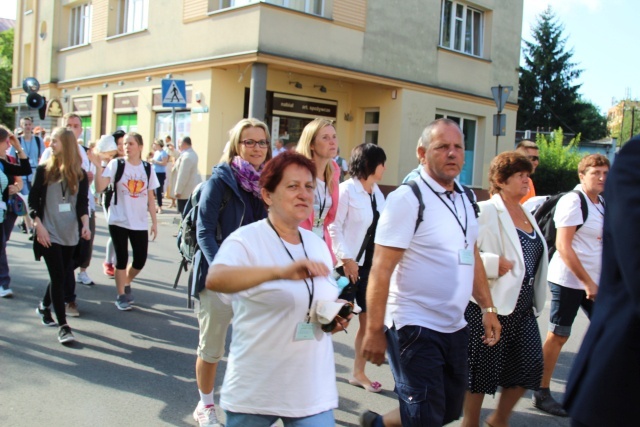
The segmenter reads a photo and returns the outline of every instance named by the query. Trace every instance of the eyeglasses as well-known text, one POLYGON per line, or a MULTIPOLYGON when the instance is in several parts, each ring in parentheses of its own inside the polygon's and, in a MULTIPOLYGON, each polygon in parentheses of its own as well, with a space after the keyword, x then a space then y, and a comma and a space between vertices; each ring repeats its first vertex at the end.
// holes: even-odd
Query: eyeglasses
POLYGON ((533 162, 534 161, 539 161, 539 156, 527 156, 529 160, 533 162))
POLYGON ((336 316, 330 323, 322 325, 321 328, 324 332, 332 332, 336 328, 338 321, 337 319, 340 318, 346 320, 349 315, 353 313, 354 306, 352 302, 345 303, 336 316))
POLYGON ((260 148, 265 148, 269 146, 269 141, 263 139, 258 141, 250 139, 240 141, 246 146, 249 147, 254 147, 257 143, 260 148))

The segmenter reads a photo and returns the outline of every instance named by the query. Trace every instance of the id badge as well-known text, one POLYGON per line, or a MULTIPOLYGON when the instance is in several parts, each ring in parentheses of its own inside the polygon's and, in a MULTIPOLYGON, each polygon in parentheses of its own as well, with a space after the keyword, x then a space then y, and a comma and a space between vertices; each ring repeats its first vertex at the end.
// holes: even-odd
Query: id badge
POLYGON ((314 226, 312 229, 313 233, 317 235, 319 237, 324 240, 324 233, 323 226, 321 225, 319 226, 314 226))
POLYGON ((474 253, 472 250, 468 249, 460 249, 458 253, 459 257, 459 264, 462 265, 473 265, 474 261, 474 253))
POLYGON ((71 210, 71 204, 69 203, 60 203, 59 206, 59 212, 63 213, 64 212, 70 212, 71 210))
POLYGON ((315 339, 315 323, 299 322, 296 326, 296 330, 295 334, 294 341, 298 341, 311 340, 315 339))

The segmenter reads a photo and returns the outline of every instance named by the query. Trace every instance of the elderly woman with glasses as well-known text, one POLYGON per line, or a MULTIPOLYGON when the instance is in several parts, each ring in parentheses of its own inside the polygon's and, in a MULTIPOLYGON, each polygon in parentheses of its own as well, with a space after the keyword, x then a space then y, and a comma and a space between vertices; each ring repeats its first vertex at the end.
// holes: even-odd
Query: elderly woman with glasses
POLYGON ((217 419, 213 400, 215 376, 218 362, 224 354, 226 333, 233 314, 230 305, 223 303, 217 293, 205 288, 205 280, 208 270, 225 238, 240 227, 265 218, 268 215, 260 193, 259 179, 265 163, 272 158, 269 130, 266 124, 256 119, 241 119, 229 132, 229 148, 219 165, 214 168, 211 178, 204 184, 201 192, 197 222, 197 239, 199 248, 194 257, 195 284, 194 295, 198 301, 196 310, 199 323, 200 333, 196 364, 196 376, 200 399, 193 415, 200 425, 215 425, 217 419))
POLYGON ((300 224, 312 214, 316 181, 314 163, 302 155, 286 152, 267 163, 260 180, 262 197, 269 210, 268 218, 239 229, 226 239, 213 262, 206 281, 207 289, 228 294, 234 311, 232 340, 228 364, 221 393, 221 405, 227 412, 227 427, 270 426, 280 418, 285 426, 331 427, 335 425, 333 410, 338 404, 333 347, 330 333, 346 328, 350 314, 340 317, 331 330, 323 327, 318 321, 322 305, 336 301, 340 291, 331 276, 332 256, 323 240, 311 232, 302 228, 300 224))

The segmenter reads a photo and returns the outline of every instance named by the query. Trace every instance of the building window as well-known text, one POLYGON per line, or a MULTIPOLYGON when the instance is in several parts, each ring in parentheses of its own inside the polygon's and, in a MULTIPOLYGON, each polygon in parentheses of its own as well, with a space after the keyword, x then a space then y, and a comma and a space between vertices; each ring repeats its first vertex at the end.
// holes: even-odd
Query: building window
POLYGON ((450 114, 436 114, 435 119, 447 118, 457 123, 464 134, 465 156, 465 162, 462 171, 458 177, 459 183, 466 185, 473 185, 473 177, 475 157, 475 148, 477 136, 476 134, 477 124, 477 120, 450 114))
POLYGON ((118 0, 118 11, 117 34, 124 34, 143 30, 147 28, 148 20, 148 0, 118 0))
MULTIPOLYGON (((175 145, 177 148, 177 143, 185 136, 189 136, 191 133, 191 112, 187 111, 176 112, 176 138, 175 145)), ((155 138, 164 139, 165 135, 172 135, 172 113, 156 113, 155 128, 155 138)))
POLYGON ((209 0, 209 11, 211 12, 232 7, 237 7, 253 3, 263 2, 276 5, 306 13, 322 16, 324 15, 324 0, 209 0))
POLYGON ((69 25, 69 47, 87 44, 90 42, 91 14, 91 4, 86 3, 72 8, 70 12, 69 25))
POLYGON ((79 138, 83 139, 83 145, 87 147, 88 143, 92 140, 92 134, 91 130, 92 124, 92 120, 91 116, 82 116, 81 119, 82 126, 83 130, 82 133, 79 138))
POLYGON ((137 127, 137 116, 136 112, 131 114, 118 114, 116 117, 116 130, 122 130, 126 132, 136 132, 138 128, 137 127))
POLYGON ((363 128, 364 138, 363 137, 364 143, 372 143, 377 145, 378 143, 379 124, 380 114, 378 109, 373 110, 365 110, 364 124, 363 128))
POLYGON ((475 56, 482 56, 483 30, 483 13, 460 2, 448 0, 442 0, 441 32, 440 37, 440 45, 443 47, 475 56))

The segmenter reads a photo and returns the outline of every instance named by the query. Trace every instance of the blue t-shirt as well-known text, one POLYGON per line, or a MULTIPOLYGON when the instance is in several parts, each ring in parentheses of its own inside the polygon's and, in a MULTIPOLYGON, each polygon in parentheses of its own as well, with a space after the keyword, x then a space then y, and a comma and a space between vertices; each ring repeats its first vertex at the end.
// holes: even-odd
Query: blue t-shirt
MULTIPOLYGON (((163 150, 159 150, 154 152, 153 159, 154 161, 161 162, 166 158, 168 158, 168 154, 163 150)), ((153 164, 154 171, 157 173, 166 173, 166 166, 159 165, 155 164, 153 164)))

